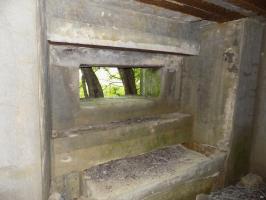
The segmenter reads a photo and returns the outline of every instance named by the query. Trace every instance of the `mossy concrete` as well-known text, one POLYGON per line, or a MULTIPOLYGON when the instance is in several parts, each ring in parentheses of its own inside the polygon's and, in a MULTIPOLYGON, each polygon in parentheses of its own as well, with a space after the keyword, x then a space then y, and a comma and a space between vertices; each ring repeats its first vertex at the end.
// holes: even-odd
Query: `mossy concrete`
POLYGON ((158 97, 160 96, 161 88, 161 74, 159 70, 155 69, 142 69, 141 72, 141 95, 143 96, 158 97))
POLYGON ((151 119, 140 119, 132 122, 128 121, 106 124, 106 126, 99 126, 93 127, 89 126, 81 127, 77 129, 69 130, 62 132, 54 133, 55 138, 53 140, 53 176, 55 177, 64 175, 74 171, 80 171, 101 163, 128 156, 132 156, 144 153, 160 147, 181 143, 188 142, 191 136, 192 118, 190 115, 177 113, 173 114, 163 115, 159 118, 151 119))
POLYGON ((214 177, 205 178, 192 180, 193 181, 186 182, 179 184, 174 185, 166 189, 163 192, 154 194, 144 200, 195 200, 197 195, 203 193, 208 193, 212 190, 216 180, 216 179, 215 175, 214 177))

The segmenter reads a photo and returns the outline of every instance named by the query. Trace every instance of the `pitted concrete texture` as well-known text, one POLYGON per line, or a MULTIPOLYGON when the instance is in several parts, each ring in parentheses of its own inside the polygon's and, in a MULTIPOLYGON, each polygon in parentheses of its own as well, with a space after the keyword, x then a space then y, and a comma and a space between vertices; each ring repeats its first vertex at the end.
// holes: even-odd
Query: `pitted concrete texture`
POLYGON ((136 118, 93 126, 90 125, 64 131, 54 132, 53 146, 54 166, 54 176, 58 177, 69 173, 73 171, 81 171, 95 165, 104 163, 115 159, 119 159, 128 156, 134 156, 154 150, 154 149, 186 142, 190 141, 192 124, 192 116, 187 114, 177 113, 172 113, 170 114, 166 114, 155 117, 141 118, 136 118))
POLYGON ((25 0, 19 1, 12 0, 8 1, 0 1, 0 42, 1 46, 0 51, 0 90, 2 95, 0 95, 0 190, 0 200, 48 200, 50 176, 50 137, 50 128, 48 116, 49 108, 47 91, 48 83, 46 79, 47 75, 48 56, 46 55, 48 48, 46 37, 45 10, 45 1, 41 0, 25 0))
POLYGON ((217 191, 211 194, 206 200, 265 200, 266 198, 266 185, 264 184, 261 185, 256 187, 253 187, 251 188, 239 185, 234 186, 230 186, 219 191, 217 191))
POLYGON ((161 199, 181 199, 184 197, 196 198, 193 193, 208 190, 212 187, 212 178, 217 175, 218 169, 216 163, 221 161, 206 156, 197 152, 192 151, 180 145, 176 145, 158 150, 145 154, 134 157, 117 160, 93 167, 83 172, 84 186, 84 195, 91 200, 116 200, 161 199), (175 193, 179 187, 184 189, 179 194, 175 193), (196 182, 201 184, 195 184, 196 182))

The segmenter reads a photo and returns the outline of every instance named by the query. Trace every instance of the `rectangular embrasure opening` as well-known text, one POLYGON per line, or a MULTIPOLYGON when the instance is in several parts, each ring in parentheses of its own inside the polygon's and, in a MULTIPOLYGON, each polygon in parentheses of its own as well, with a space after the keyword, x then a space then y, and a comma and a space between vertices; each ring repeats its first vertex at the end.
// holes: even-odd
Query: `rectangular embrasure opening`
POLYGON ((160 96, 161 88, 161 68, 152 68, 144 67, 146 68, 136 67, 108 67, 81 65, 79 72, 79 96, 81 101, 87 101, 94 100, 100 98, 111 98, 136 97, 156 97, 160 96))

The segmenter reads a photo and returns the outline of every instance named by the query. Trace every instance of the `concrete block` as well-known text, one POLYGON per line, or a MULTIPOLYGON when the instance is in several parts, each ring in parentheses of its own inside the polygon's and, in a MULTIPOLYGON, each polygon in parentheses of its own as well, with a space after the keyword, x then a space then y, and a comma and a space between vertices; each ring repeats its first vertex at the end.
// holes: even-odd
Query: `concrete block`
POLYGON ((185 148, 181 145, 177 145, 161 149, 145 154, 134 157, 120 159, 96 166, 84 171, 83 176, 84 186, 85 190, 83 195, 89 199, 102 200, 136 200, 145 199, 150 200, 195 199, 197 194, 210 191, 216 176, 218 175, 219 169, 217 166, 221 165, 223 161, 224 155, 217 155, 212 157, 208 157, 196 152, 185 148))

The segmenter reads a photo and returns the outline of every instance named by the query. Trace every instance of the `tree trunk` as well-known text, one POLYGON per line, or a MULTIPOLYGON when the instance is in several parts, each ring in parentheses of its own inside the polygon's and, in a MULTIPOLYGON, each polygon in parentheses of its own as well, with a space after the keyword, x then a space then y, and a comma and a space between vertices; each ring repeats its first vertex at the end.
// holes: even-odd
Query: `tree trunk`
POLYGON ((128 95, 137 95, 136 83, 135 82, 134 72, 132 68, 118 68, 119 72, 120 75, 125 89, 125 94, 128 95))
POLYGON ((85 99, 88 99, 89 97, 86 85, 86 81, 84 75, 82 75, 82 86, 84 94, 85 99))
POLYGON ((99 81, 96 75, 91 67, 82 67, 81 69, 87 84, 89 92, 89 97, 92 98, 97 98, 104 97, 103 91, 99 81))

